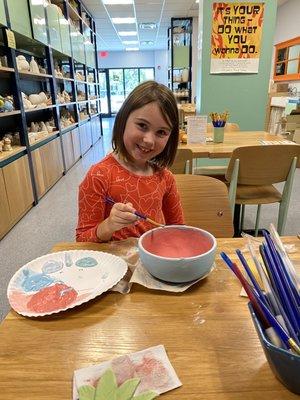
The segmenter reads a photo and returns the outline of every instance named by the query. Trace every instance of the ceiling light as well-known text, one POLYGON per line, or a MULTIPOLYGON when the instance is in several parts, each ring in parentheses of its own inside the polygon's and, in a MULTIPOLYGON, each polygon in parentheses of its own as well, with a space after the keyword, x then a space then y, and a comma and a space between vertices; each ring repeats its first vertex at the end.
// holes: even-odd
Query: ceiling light
POLYGON ((139 25, 140 29, 147 29, 152 30, 157 28, 157 24, 153 22, 147 22, 145 23, 140 23, 139 25))
POLYGON ((135 31, 122 31, 118 32, 118 35, 121 36, 136 36, 137 34, 137 32, 135 31))
POLYGON ((134 41, 136 40, 130 41, 131 40, 127 41, 123 41, 121 42, 125 45, 130 45, 137 44, 140 42, 138 41, 134 41))
POLYGON ((136 19, 133 17, 124 18, 120 17, 115 17, 117 18, 111 18, 112 22, 115 24, 134 24, 136 23, 136 19))
POLYGON ((137 47, 133 48, 125 48, 126 51, 137 51, 140 49, 137 47))
POLYGON ((143 41, 142 40, 141 45, 154 45, 154 42, 149 40, 150 41, 143 41))
POLYGON ((102 0, 102 3, 108 5, 120 5, 129 4, 133 4, 133 0, 102 0))

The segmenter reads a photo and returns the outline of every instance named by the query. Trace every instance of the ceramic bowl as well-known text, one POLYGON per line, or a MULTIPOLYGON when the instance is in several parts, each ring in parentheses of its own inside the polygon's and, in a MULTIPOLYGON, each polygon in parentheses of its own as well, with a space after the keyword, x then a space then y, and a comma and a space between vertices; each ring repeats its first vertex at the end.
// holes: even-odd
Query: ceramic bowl
POLYGON ((155 228, 145 233, 139 238, 138 245, 140 258, 145 268, 155 277, 168 282, 180 283, 192 281, 206 276, 212 269, 215 257, 217 244, 213 235, 206 231, 198 228, 182 225, 170 225, 165 227, 155 228))
POLYGON ((300 356, 290 352, 284 349, 274 346, 266 337, 259 321, 257 318, 252 306, 250 302, 248 305, 253 322, 266 357, 271 368, 271 369, 278 380, 288 389, 296 394, 300 394, 300 356))

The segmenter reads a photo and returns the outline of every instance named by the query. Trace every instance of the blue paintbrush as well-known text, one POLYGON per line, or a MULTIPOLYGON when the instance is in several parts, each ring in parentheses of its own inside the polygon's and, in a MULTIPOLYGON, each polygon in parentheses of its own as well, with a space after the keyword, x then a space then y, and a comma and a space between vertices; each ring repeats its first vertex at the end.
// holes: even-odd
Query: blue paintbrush
MULTIPOLYGON (((135 211, 134 214, 141 219, 146 221, 156 226, 161 227, 166 226, 163 224, 161 224, 151 219, 145 215, 137 211, 135 211)), ((105 200, 106 203, 113 205, 116 203, 112 198, 108 197, 106 197, 105 200)))

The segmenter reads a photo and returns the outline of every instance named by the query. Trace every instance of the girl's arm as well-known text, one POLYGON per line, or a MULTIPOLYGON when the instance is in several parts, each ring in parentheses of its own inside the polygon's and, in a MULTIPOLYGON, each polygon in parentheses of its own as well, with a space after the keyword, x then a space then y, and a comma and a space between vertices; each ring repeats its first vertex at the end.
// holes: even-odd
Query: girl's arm
POLYGON ((104 176, 94 172, 93 166, 92 167, 79 187, 79 200, 78 223, 76 231, 76 240, 82 242, 86 241, 93 242, 106 241, 110 240, 114 232, 121 229, 126 226, 130 225, 136 221, 137 217, 133 214, 135 210, 130 202, 126 204, 120 203, 116 203, 112 208, 108 217, 105 219, 105 209, 106 207, 105 198, 108 191, 109 182, 102 177, 104 176))

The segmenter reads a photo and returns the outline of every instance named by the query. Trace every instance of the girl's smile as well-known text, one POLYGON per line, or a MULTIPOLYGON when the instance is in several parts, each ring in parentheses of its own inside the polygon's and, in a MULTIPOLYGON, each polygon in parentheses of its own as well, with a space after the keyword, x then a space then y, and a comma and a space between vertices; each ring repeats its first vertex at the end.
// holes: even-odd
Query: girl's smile
POLYGON ((163 116, 156 102, 152 102, 134 111, 129 116, 125 128, 123 139, 127 151, 134 161, 135 166, 142 170, 148 168, 148 161, 155 157, 163 151, 169 139, 171 128, 163 116))

